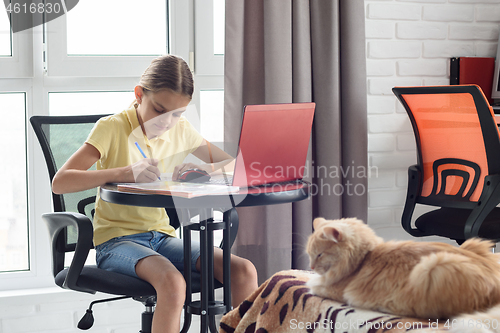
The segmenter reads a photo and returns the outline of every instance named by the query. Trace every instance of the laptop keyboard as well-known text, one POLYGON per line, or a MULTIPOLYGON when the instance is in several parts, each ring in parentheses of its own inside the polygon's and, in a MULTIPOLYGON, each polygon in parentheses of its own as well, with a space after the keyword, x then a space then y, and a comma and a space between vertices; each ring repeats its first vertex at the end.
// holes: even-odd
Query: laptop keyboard
POLYGON ((233 177, 231 176, 232 177, 220 178, 211 178, 208 182, 209 184, 224 185, 230 186, 232 185, 233 177))
MULTIPOLYGON (((295 180, 269 183, 260 185, 250 186, 247 188, 266 188, 276 186, 297 185, 302 185, 307 183, 301 179, 297 179, 295 180)), ((208 183, 213 184, 222 185, 226 185, 231 186, 232 184, 232 177, 227 177, 227 179, 222 178, 212 179, 209 180, 208 183)))

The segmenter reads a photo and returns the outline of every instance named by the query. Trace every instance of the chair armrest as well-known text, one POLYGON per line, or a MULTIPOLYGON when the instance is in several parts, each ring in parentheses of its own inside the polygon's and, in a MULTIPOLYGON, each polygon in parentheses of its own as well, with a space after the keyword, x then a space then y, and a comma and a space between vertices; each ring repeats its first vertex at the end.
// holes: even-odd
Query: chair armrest
POLYGON ((468 239, 474 237, 479 237, 479 231, 482 224, 488 215, 497 207, 500 202, 500 174, 492 174, 485 177, 484 182, 483 190, 475 208, 473 210, 467 219, 464 229, 465 239, 468 239))
POLYGON ((53 265, 53 273, 55 277, 64 267, 64 250, 58 249, 58 239, 61 235, 61 231, 68 226, 74 226, 77 230, 77 241, 75 249, 74 256, 63 284, 63 288, 84 292, 95 293, 95 291, 90 290, 77 286, 77 282, 87 258, 89 251, 93 246, 93 228, 92 223, 88 217, 79 213, 67 212, 43 213, 42 218, 47 225, 51 241, 53 265))
POLYGON ((403 228, 410 234, 415 237, 428 236, 419 230, 412 227, 411 222, 417 199, 420 194, 420 188, 422 173, 418 165, 413 165, 408 168, 408 181, 407 194, 405 204, 402 215, 401 223, 403 228))

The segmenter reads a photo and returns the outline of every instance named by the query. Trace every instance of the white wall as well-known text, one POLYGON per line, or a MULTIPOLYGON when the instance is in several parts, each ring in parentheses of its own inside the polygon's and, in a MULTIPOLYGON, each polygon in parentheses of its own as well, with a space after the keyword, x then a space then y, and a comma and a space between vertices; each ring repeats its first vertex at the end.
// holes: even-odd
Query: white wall
POLYGON ((416 163, 416 154, 415 141, 409 120, 404 110, 396 99, 391 90, 393 86, 430 85, 449 85, 449 58, 461 56, 495 56, 500 24, 500 0, 365 0, 366 25, 368 108, 368 139, 369 163, 378 169, 378 177, 370 177, 368 194, 369 208, 368 222, 384 239, 403 238, 412 238, 401 228, 400 221, 406 194, 408 166, 416 163))

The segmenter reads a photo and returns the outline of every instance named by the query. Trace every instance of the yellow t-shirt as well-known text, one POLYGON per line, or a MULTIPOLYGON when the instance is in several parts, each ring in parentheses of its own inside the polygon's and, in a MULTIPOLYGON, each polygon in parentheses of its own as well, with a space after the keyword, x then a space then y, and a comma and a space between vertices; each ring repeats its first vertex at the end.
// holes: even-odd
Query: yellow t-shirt
MULTIPOLYGON (((148 158, 155 158, 160 160, 158 166, 162 173, 173 171, 174 167, 182 163, 187 155, 193 152, 201 145, 203 138, 185 118, 181 117, 175 126, 160 136, 150 140, 145 137, 140 127, 135 109, 133 107, 120 113, 102 118, 97 122, 86 141, 97 149, 101 156, 96 165, 97 170, 107 169, 128 166, 143 158, 134 142, 138 142, 148 158)), ((168 216, 164 208, 153 208, 121 205, 109 203, 100 199, 98 190, 93 223, 94 227, 94 245, 98 245, 112 238, 155 230, 175 237, 175 230, 169 223, 168 216)))

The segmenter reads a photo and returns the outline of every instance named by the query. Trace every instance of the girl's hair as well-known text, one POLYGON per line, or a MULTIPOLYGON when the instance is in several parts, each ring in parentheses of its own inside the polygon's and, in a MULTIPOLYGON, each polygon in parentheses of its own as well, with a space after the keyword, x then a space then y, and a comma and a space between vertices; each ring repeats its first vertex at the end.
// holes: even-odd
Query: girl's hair
POLYGON ((154 93, 166 89, 168 89, 176 93, 182 94, 191 98, 194 90, 194 85, 192 73, 187 63, 180 57, 173 55, 164 55, 153 60, 149 66, 142 75, 139 84, 144 90, 153 92, 154 93))

